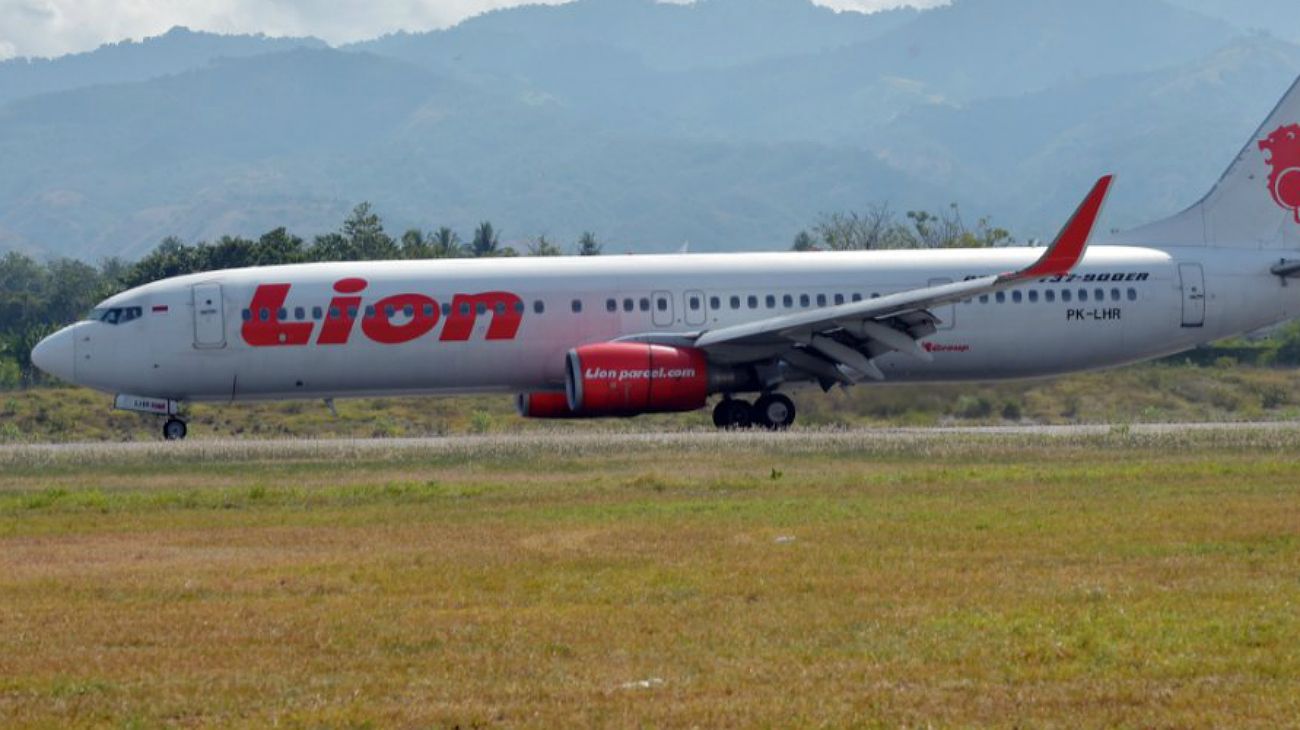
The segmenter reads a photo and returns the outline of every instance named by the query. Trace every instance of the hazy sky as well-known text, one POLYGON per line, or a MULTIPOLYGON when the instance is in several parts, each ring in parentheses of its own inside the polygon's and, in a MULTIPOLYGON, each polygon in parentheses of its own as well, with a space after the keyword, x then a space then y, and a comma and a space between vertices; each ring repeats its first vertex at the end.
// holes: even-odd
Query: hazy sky
MULTIPOLYGON (((51 56, 92 49, 103 43, 157 35, 176 25, 224 33, 265 33, 269 35, 313 35, 334 43, 363 39, 398 30, 425 30, 443 27, 490 9, 522 4, 522 0, 0 0, 0 59, 16 55, 51 56)), ((939 5, 945 0, 814 0, 835 9, 868 11, 901 5, 939 5)))

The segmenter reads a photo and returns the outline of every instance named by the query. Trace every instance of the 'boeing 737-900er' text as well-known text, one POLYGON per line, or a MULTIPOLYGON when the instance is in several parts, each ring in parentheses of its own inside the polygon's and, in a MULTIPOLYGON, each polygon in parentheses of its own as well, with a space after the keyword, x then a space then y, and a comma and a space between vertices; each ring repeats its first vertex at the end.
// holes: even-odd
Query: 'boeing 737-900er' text
POLYGON ((1101 177, 1049 248, 498 259, 304 264, 211 272, 162 280, 113 296, 80 321, 49 336, 32 351, 33 363, 54 376, 116 395, 116 408, 161 414, 165 438, 184 438, 187 426, 178 416, 183 403, 409 394, 514 392, 522 416, 538 418, 608 417, 702 409, 715 394, 714 421, 721 428, 786 428, 796 419, 791 387, 811 383, 826 388, 869 381, 975 381, 1052 375, 1155 358, 1294 318, 1300 305, 1300 289, 1287 282, 1300 274, 1300 82, 1296 84, 1203 200, 1174 217, 1087 246, 1112 180, 1101 177))

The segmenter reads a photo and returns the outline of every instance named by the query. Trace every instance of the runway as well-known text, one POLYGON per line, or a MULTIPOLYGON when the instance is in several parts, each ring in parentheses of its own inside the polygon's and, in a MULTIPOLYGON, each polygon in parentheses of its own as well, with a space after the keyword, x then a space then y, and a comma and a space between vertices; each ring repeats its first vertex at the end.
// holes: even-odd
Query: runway
POLYGON ((1300 431, 1300 421, 1232 422, 935 427, 835 428, 802 428, 780 433, 761 431, 725 432, 698 430, 643 432, 592 431, 583 429, 434 437, 347 439, 205 439, 200 436, 183 441, 33 443, 0 445, 0 463, 84 458, 149 457, 192 460, 242 458, 371 458, 384 455, 463 454, 489 458, 531 451, 558 452, 604 451, 638 447, 679 448, 687 451, 769 443, 786 448, 812 447, 847 448, 905 442, 979 439, 996 442, 999 436, 1019 441, 1041 439, 1067 441, 1103 437, 1152 437, 1220 433, 1240 436, 1250 434, 1293 434, 1300 431))

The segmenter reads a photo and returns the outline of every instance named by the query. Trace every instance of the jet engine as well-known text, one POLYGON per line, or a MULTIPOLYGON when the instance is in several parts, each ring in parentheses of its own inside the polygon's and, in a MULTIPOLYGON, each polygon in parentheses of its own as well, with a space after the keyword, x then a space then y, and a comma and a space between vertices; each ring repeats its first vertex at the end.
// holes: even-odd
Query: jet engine
POLYGON ((627 342, 610 342, 582 346, 569 351, 566 357, 564 392, 552 391, 522 393, 517 396, 516 405, 519 414, 526 418, 557 419, 627 417, 651 413, 689 412, 703 408, 710 394, 751 392, 761 389, 753 368, 710 364, 704 352, 694 348, 627 342))
POLYGON ((568 353, 566 364, 566 393, 569 409, 576 414, 602 416, 693 411, 704 407, 710 392, 709 364, 702 350, 641 343, 601 343, 575 348, 568 353))

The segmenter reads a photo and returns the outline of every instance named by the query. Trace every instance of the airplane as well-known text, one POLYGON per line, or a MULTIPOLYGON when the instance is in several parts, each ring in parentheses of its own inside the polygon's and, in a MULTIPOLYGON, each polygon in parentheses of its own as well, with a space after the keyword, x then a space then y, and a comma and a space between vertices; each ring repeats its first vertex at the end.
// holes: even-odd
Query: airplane
POLYGON ((115 395, 114 408, 161 415, 165 440, 183 439, 187 432, 181 406, 190 403, 333 398, 409 394, 515 393, 521 416, 546 419, 618 417, 701 410, 714 398, 713 421, 720 428, 788 429, 797 417, 790 391, 809 384, 827 388, 877 382, 963 382, 1051 376, 1150 360, 1292 319, 1300 306, 1300 288, 1288 286, 1300 272, 1300 87, 1297 81, 1204 199, 1177 215, 1088 245, 1113 180, 1100 178, 1049 247, 983 249, 772 253, 313 263, 207 272, 160 280, 103 300, 86 318, 43 339, 32 352, 32 363, 55 377, 115 395))

